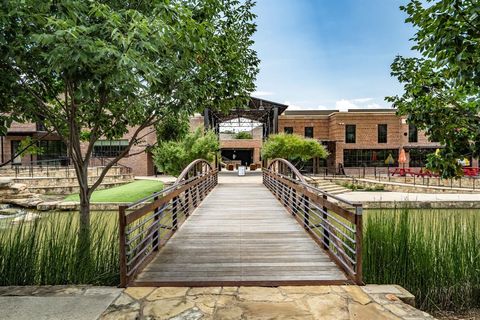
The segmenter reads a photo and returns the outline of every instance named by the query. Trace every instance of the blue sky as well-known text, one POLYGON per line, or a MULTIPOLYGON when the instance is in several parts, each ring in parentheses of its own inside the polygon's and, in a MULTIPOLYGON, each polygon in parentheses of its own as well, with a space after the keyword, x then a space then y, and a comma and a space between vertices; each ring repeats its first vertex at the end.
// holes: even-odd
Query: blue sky
POLYGON ((384 101, 385 96, 401 93, 401 87, 397 80, 390 76, 390 65, 396 55, 413 55, 409 48, 413 45, 409 40, 414 34, 413 27, 404 23, 405 14, 398 8, 408 0, 257 0, 256 9, 258 30, 254 37, 255 41, 254 47, 261 61, 259 74, 257 78, 257 90, 252 95, 257 97, 291 105, 290 109, 324 109, 371 108, 390 107, 390 104, 384 101))

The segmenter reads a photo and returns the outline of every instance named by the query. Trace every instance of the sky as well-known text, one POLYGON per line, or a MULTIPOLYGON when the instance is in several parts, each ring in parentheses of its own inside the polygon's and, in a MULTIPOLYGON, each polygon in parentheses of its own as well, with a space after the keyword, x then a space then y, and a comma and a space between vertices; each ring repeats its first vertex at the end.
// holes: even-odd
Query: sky
POLYGON ((390 65, 396 55, 414 56, 411 50, 412 42, 408 40, 415 34, 412 26, 404 22, 406 15, 398 7, 403 4, 407 4, 407 0, 258 0, 254 11, 257 15, 257 31, 254 37, 255 43, 254 47, 261 61, 256 83, 257 87, 252 96, 290 105, 288 109, 336 109, 345 110, 349 108, 389 108, 391 104, 384 100, 385 96, 402 94, 402 87, 395 78, 390 76, 390 65))

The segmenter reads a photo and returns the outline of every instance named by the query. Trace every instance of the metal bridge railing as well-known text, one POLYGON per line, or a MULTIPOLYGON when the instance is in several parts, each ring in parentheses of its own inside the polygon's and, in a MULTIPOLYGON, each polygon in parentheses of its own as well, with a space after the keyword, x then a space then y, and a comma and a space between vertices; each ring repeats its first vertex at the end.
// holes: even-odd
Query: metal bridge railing
POLYGON ((126 206, 119 206, 120 263, 120 279, 121 287, 125 287, 143 268, 153 258, 155 253, 162 247, 207 195, 218 184, 218 173, 207 161, 199 159, 192 162, 181 174, 173 185, 148 197, 126 206))
POLYGON ((305 229, 317 243, 321 245, 338 266, 342 268, 348 277, 358 284, 362 284, 362 207, 361 203, 350 202, 309 185, 299 171, 289 162, 283 159, 274 159, 268 168, 263 170, 263 183, 277 198, 305 229))

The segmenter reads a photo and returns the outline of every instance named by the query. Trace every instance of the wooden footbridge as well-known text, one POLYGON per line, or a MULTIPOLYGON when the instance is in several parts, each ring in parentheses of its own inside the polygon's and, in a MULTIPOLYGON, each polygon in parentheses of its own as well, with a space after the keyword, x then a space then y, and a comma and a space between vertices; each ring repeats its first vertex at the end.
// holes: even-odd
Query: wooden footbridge
POLYGON ((361 258, 362 224, 362 206, 357 203, 350 203, 308 185, 301 174, 287 160, 275 159, 268 168, 263 170, 263 184, 248 177, 222 176, 219 181, 218 173, 205 160, 196 160, 185 169, 173 185, 150 197, 119 209, 121 286, 194 286, 261 285, 265 286, 362 283, 361 258))

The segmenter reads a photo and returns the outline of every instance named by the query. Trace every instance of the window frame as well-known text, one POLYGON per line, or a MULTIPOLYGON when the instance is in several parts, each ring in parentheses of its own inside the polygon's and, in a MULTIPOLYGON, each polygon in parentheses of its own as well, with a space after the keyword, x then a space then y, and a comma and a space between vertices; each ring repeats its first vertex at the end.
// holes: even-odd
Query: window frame
POLYGON ((409 124, 408 127, 408 142, 411 143, 418 143, 418 129, 415 125, 411 124, 409 124))
POLYGON ((307 126, 309 127, 304 127, 304 137, 307 138, 314 138, 314 127, 312 126, 307 126), (307 135, 307 130, 311 130, 311 135, 307 135))
POLYGON ((117 156, 122 152, 128 147, 128 139, 120 139, 118 140, 97 140, 94 145, 92 152, 92 156, 98 158, 113 158, 117 156))
POLYGON ((378 124, 377 129, 377 141, 379 144, 388 143, 388 124, 378 124), (384 128, 384 131, 380 131, 383 130, 383 129, 380 128, 384 128))
POLYGON ((293 127, 287 126, 289 127, 284 127, 284 133, 287 134, 293 134, 293 127))
POLYGON ((356 142, 356 124, 346 124, 345 127, 345 143, 351 144, 355 144, 356 142), (353 139, 349 139, 349 135, 351 135, 352 133, 351 131, 349 134, 349 128, 353 128, 353 135, 353 139))

